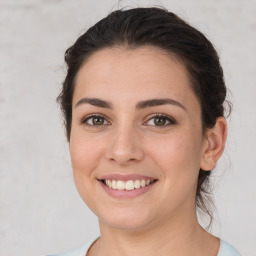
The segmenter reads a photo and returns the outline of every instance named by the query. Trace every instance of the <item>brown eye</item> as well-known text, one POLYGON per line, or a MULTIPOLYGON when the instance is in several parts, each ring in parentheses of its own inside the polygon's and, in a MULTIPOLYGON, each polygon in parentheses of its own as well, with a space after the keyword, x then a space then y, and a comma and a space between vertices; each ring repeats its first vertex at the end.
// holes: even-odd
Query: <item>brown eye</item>
POLYGON ((161 126, 165 125, 167 121, 165 117, 159 116, 157 117, 155 117, 154 120, 154 124, 157 126, 161 126))
POLYGON ((154 116, 148 120, 145 124, 150 126, 165 127, 176 123, 175 120, 168 116, 162 115, 156 115, 154 116))
POLYGON ((104 118, 102 117, 93 117, 92 120, 93 125, 103 125, 104 123, 104 118))
POLYGON ((83 119, 81 123, 84 124, 85 124, 89 126, 100 126, 104 125, 109 124, 103 116, 97 115, 92 115, 94 116, 90 116, 84 119, 83 119))

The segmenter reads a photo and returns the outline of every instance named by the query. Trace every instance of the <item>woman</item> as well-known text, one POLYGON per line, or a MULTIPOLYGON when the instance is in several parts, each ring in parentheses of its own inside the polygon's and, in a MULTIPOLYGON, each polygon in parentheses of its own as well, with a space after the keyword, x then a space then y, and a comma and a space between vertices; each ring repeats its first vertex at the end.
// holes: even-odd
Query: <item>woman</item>
POLYGON ((227 132, 227 126, 224 114, 226 91, 223 74, 216 51, 204 35, 172 13, 160 8, 136 8, 130 10, 113 12, 88 30, 66 52, 65 58, 68 68, 62 91, 58 99, 61 105, 65 120, 67 138, 69 142, 75 184, 83 200, 98 217, 101 235, 77 249, 62 254, 76 256, 155 255, 164 256, 174 255, 235 256, 240 254, 231 245, 209 233, 200 226, 197 219, 196 210, 200 210, 212 217, 207 205, 209 201, 208 192, 210 174, 224 150, 227 132))

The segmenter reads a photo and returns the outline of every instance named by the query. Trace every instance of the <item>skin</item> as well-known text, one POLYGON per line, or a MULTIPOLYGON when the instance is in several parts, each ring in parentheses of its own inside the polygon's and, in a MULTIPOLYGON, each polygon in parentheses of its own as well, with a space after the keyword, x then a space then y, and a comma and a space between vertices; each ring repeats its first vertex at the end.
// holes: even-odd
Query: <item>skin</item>
POLYGON ((224 117, 219 117, 214 128, 206 130, 203 136, 200 104, 192 89, 187 71, 183 64, 158 48, 145 46, 136 49, 114 48, 101 50, 93 54, 83 65, 78 72, 73 99, 70 144, 70 150, 75 184, 82 198, 92 211, 98 216, 101 233, 101 238, 96 241, 88 252, 88 256, 97 255, 148 255, 177 255, 217 255, 219 248, 219 239, 206 232, 198 223, 196 216, 196 191, 199 169, 212 170, 224 149, 227 129, 224 117), (112 174, 135 174, 144 175, 156 178, 157 182, 145 193, 133 198, 113 198, 104 191, 98 179, 105 175, 112 174), (148 106, 139 109, 135 106, 140 102, 153 99, 167 99, 173 99, 180 104, 166 104, 154 106, 148 106), (84 98, 96 98, 111 103, 112 107, 96 106, 86 102, 80 102, 84 98), (93 125, 93 119, 88 119, 88 115, 97 114, 103 116, 103 125, 93 125), (154 114, 161 114, 167 116, 163 125, 155 122, 154 114))

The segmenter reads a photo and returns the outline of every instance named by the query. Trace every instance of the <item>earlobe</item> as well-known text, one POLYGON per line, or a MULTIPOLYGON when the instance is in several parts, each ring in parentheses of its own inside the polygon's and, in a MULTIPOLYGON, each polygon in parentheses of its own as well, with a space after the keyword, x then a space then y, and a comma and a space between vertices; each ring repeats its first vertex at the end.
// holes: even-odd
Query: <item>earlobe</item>
POLYGON ((226 141, 227 133, 227 123, 225 118, 223 117, 219 117, 216 119, 216 123, 213 128, 207 129, 206 134, 204 140, 204 144, 201 158, 200 167, 203 170, 207 171, 211 170, 215 167, 216 163, 221 156, 224 150, 226 141))

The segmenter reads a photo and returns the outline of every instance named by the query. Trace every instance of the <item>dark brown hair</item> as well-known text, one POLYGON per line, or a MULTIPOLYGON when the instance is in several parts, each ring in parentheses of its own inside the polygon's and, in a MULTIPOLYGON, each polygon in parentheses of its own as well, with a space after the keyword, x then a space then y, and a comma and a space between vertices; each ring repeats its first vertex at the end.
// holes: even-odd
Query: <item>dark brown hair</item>
MULTIPOLYGON (((217 117, 224 116, 224 109, 223 105, 226 95, 226 88, 223 75, 223 71, 219 61, 218 55, 210 41, 200 32, 173 13, 163 8, 153 7, 151 8, 136 8, 128 10, 118 10, 111 13, 106 17, 87 30, 84 34, 80 36, 74 44, 66 50, 65 57, 65 61, 67 65, 67 74, 63 84, 62 90, 57 100, 60 104, 63 113, 66 130, 67 139, 69 140, 71 131, 72 113, 72 101, 75 84, 75 78, 83 62, 91 55, 100 49, 121 46, 128 48, 134 48, 147 45, 158 47, 176 57, 184 63, 190 76, 192 88, 200 103, 202 115, 202 126, 204 131, 208 128, 214 127, 217 117)), ((196 200, 197 207, 203 212, 208 214, 211 223, 213 218, 210 206, 211 198, 209 178, 212 171, 205 171, 200 169, 199 173, 196 200)))

